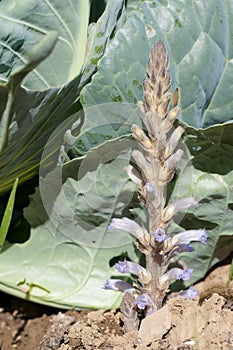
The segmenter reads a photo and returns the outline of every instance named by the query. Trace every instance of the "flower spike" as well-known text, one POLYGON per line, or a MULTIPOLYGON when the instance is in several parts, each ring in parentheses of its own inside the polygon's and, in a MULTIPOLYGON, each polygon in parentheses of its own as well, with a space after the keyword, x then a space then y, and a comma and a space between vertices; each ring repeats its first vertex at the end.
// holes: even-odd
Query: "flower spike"
MULTIPOLYGON (((105 285, 106 289, 120 290, 124 293, 121 304, 125 332, 134 329, 138 329, 142 318, 156 311, 162 307, 171 281, 178 280, 189 281, 193 270, 189 268, 182 269, 177 267, 169 268, 173 258, 184 252, 193 252, 194 248, 189 243, 194 242, 200 242, 204 244, 207 242, 207 235, 205 230, 190 230, 169 236, 166 231, 177 213, 199 205, 196 199, 192 197, 178 199, 172 203, 167 204, 166 187, 174 177, 177 165, 184 154, 183 147, 178 147, 185 129, 181 126, 175 126, 174 123, 180 111, 177 98, 173 108, 169 107, 172 96, 171 76, 169 72, 169 60, 166 49, 162 41, 158 41, 152 49, 148 61, 146 72, 146 78, 143 83, 143 94, 144 102, 139 100, 137 104, 145 130, 136 125, 132 125, 132 135, 138 146, 132 152, 132 163, 124 168, 129 177, 137 186, 138 195, 141 205, 145 206, 146 218, 139 224, 126 217, 119 219, 113 218, 108 229, 126 231, 136 238, 136 246, 145 256, 145 268, 134 262, 125 260, 118 262, 115 266, 116 270, 122 274, 129 273, 133 275, 134 280, 133 287, 123 281, 109 279, 105 285)), ((198 291, 191 287, 180 294, 177 297, 192 298, 196 297, 198 291)))

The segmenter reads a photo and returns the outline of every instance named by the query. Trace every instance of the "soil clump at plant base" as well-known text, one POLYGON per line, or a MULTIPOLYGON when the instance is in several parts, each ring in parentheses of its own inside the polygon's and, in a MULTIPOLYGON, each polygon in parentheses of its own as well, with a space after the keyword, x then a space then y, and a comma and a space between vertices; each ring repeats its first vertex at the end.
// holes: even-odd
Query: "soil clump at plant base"
POLYGON ((179 298, 170 298, 165 307, 156 313, 144 320, 139 331, 135 331, 123 334, 120 311, 116 310, 106 311, 102 310, 92 311, 64 311, 24 301, 2 293, 0 305, 0 350, 7 350, 15 349, 20 350, 73 350, 77 349, 84 350, 98 349, 107 350, 145 350, 149 349, 158 350, 233 350, 233 286, 225 288, 229 272, 230 265, 223 265, 212 271, 206 279, 195 286, 200 292, 200 299, 186 300, 179 298))

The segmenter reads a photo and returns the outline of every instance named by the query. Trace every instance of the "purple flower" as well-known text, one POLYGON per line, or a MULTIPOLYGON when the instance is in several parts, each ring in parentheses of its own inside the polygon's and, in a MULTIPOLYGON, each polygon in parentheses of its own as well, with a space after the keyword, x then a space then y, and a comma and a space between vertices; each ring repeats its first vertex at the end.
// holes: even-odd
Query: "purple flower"
POLYGON ((125 273, 130 273, 135 275, 138 276, 138 277, 142 284, 143 283, 149 283, 150 279, 151 281, 151 276, 149 272, 147 272, 147 270, 140 265, 136 263, 130 261, 124 260, 125 261, 121 261, 115 264, 115 269, 116 267, 117 271, 124 274, 125 273))
POLYGON ((160 228, 159 228, 154 232, 152 232, 152 234, 155 238, 156 241, 160 243, 167 239, 167 235, 166 235, 164 230, 160 228))
POLYGON ((193 252, 195 249, 191 246, 190 245, 185 243, 180 243, 182 244, 177 244, 179 245, 175 247, 172 252, 172 256, 174 256, 181 253, 186 252, 193 252))
POLYGON ((145 293, 142 294, 136 298, 135 303, 137 305, 138 309, 143 310, 146 308, 151 308, 153 305, 152 301, 149 295, 145 293))
POLYGON ((128 283, 119 279, 107 279, 103 287, 104 289, 108 290, 112 290, 124 292, 127 290, 134 290, 134 288, 128 283))
POLYGON ((172 237, 172 245, 176 246, 174 245, 188 244, 192 241, 199 241, 204 244, 206 244, 207 236, 206 232, 203 228, 202 230, 191 230, 185 231, 181 233, 177 234, 172 237))
POLYGON ((177 297, 181 297, 185 299, 192 299, 196 298, 199 293, 193 286, 190 286, 187 290, 180 292, 177 296, 177 297))
POLYGON ((125 260, 123 261, 119 261, 119 262, 115 264, 115 269, 116 267, 117 271, 123 274, 128 273, 130 273, 138 276, 139 274, 143 273, 147 272, 146 271, 143 267, 136 263, 129 261, 125 260))
POLYGON ((193 271, 193 269, 183 269, 185 270, 180 269, 183 271, 179 272, 181 273, 177 272, 176 279, 179 279, 177 280, 181 279, 185 281, 189 280, 193 271))
POLYGON ((184 270, 180 268, 173 268, 171 269, 161 277, 161 283, 167 282, 168 281, 177 280, 181 280, 181 279, 185 281, 189 280, 193 271, 193 269, 184 269, 184 270))
POLYGON ((108 228, 114 230, 122 230, 130 233, 135 237, 138 239, 142 238, 144 236, 144 232, 141 226, 139 226, 136 222, 132 220, 127 218, 128 217, 124 217, 121 219, 113 218, 108 228))

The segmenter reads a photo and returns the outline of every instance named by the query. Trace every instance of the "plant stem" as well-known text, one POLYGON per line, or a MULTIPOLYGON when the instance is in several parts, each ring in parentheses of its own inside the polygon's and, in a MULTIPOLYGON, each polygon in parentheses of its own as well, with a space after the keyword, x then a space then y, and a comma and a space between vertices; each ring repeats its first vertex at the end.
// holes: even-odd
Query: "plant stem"
POLYGON ((159 279, 162 275, 161 267, 162 263, 162 256, 153 252, 152 253, 152 254, 146 256, 146 267, 147 271, 149 271, 151 275, 150 287, 150 291, 148 293, 150 296, 154 305, 155 305, 155 310, 159 310, 162 306, 163 298, 161 291, 158 286, 159 286, 159 279))

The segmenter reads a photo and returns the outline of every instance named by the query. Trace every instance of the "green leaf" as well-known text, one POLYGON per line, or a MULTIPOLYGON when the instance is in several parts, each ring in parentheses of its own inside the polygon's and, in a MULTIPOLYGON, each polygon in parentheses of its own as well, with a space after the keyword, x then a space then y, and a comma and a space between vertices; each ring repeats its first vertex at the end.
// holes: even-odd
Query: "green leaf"
POLYGON ((195 168, 207 173, 214 173, 224 175, 230 172, 233 168, 233 160, 232 156, 233 148, 233 141, 232 137, 233 131, 233 123, 225 123, 227 124, 217 125, 213 126, 206 129, 201 129, 197 130, 193 128, 185 126, 186 134, 184 140, 189 149, 192 156, 192 163, 195 168))
MULTIPOLYGON (((128 233, 107 231, 108 225, 113 213, 120 216, 127 205, 131 200, 134 188, 122 168, 129 163, 131 142, 120 138, 119 140, 107 142, 102 146, 89 152, 87 156, 80 160, 73 160, 73 171, 78 180, 68 178, 60 190, 55 201, 49 197, 60 181, 62 174, 56 169, 54 174, 46 176, 40 186, 44 208, 51 211, 49 216, 51 221, 47 221, 32 229, 30 238, 27 242, 22 244, 6 245, 4 250, 0 256, 0 272, 1 290, 22 297, 26 295, 30 300, 63 308, 110 308, 119 306, 121 294, 110 291, 104 291, 102 287, 108 277, 120 275, 113 267, 109 265, 109 261, 114 257, 127 254, 133 260, 138 261, 132 239, 128 233), (57 177, 57 181, 53 180, 57 177), (7 276, 5 272, 7 268, 7 276)), ((30 206, 40 206, 39 201, 31 202, 30 206)), ((36 209, 32 210, 27 212, 28 220, 36 209)), ((69 162, 62 167, 69 166, 69 162)))
MULTIPOLYGON (((34 47, 26 64, 11 75, 7 84, 1 86, 4 104, 2 104, 2 116, 0 122, 0 157, 1 161, 0 172, 1 184, 0 193, 3 193, 10 189, 16 177, 20 178, 19 182, 21 183, 31 178, 38 173, 38 169, 43 148, 50 135, 56 126, 79 109, 74 102, 80 89, 80 76, 61 89, 56 88, 41 92, 26 90, 19 85, 28 73, 36 67, 44 59, 50 54, 53 49, 57 39, 57 33, 52 31, 43 38, 41 42, 34 47), (74 87, 76 87, 76 95, 74 92, 74 87)), ((62 133, 62 128, 60 134, 60 140, 62 133)), ((53 148, 52 152, 57 151, 53 148)), ((67 127, 71 124, 67 123, 67 127)))
MULTIPOLYGON (((25 217, 31 228, 34 228, 43 224, 49 219, 48 214, 47 214, 42 201, 39 187, 37 187, 34 194, 29 196, 30 201, 30 205, 23 209, 23 216, 25 217)), ((55 180, 59 180, 58 179, 55 174, 55 180)), ((45 181, 46 177, 44 180, 45 181)), ((59 191, 57 194, 58 195, 59 191)))
POLYGON ((233 16, 233 8, 230 1, 218 3, 214 0, 194 3, 190 0, 183 0, 159 1, 152 1, 142 2, 141 9, 130 11, 125 24, 119 29, 108 47, 107 51, 99 63, 97 73, 90 84, 83 91, 81 100, 85 110, 96 104, 110 103, 118 101, 132 103, 142 99, 142 82, 145 77, 146 65, 150 50, 156 41, 161 39, 165 42, 170 58, 170 65, 174 87, 178 86, 180 91, 181 114, 180 119, 189 125, 199 129, 211 126, 217 123, 224 123, 232 119, 233 102, 232 97, 232 87, 233 67, 231 63, 233 56, 233 52, 230 39, 233 34, 232 20, 233 16))
MULTIPOLYGON (((195 251, 191 253, 187 253, 179 255, 179 259, 184 259, 188 266, 193 269, 192 279, 187 283, 191 284, 202 278, 211 267, 223 260, 232 253, 233 228, 233 170, 225 175, 213 174, 209 174, 193 169, 192 172, 192 177, 181 178, 183 189, 190 187, 193 195, 201 205, 197 208, 191 209, 182 217, 178 215, 176 219, 177 226, 173 225, 169 228, 170 232, 176 233, 191 229, 201 229, 205 228, 208 236, 207 244, 195 243, 190 244, 195 247, 195 251)), ((173 196, 176 197, 176 190, 174 190, 173 196)), ((181 193, 179 186, 179 195, 181 193)))
POLYGON ((115 12, 111 12, 112 0, 103 15, 94 27, 90 40, 88 55, 86 59, 86 65, 81 74, 60 88, 53 88, 42 91, 32 91, 18 85, 25 74, 37 64, 50 52, 56 40, 56 36, 53 32, 43 39, 41 43, 33 49, 31 60, 10 77, 8 85, 0 85, 0 93, 2 97, 0 104, 0 110, 3 114, 0 123, 0 143, 2 151, 0 154, 0 193, 4 193, 10 189, 16 177, 20 177, 20 183, 24 182, 31 178, 38 173, 39 166, 43 150, 48 139, 50 143, 46 148, 48 152, 46 162, 47 168, 43 171, 47 171, 56 165, 60 147, 63 141, 63 135, 65 131, 71 127, 73 123, 79 124, 76 128, 76 134, 80 130, 83 118, 82 114, 75 115, 81 108, 78 99, 80 91, 83 87, 90 79, 95 70, 99 59, 104 51, 108 37, 113 32, 118 20, 118 16, 122 9, 123 5, 123 0, 114 1, 114 6, 115 12), (49 138, 56 129, 55 141, 49 138), (100 44, 102 48, 96 53, 95 48, 100 44))
POLYGON ((16 191, 18 183, 18 178, 17 178, 14 183, 5 211, 3 217, 0 227, 0 252, 1 252, 3 244, 4 244, 5 240, 10 224, 13 211, 14 204, 16 191))
POLYGON ((133 9, 138 9, 140 7, 143 0, 137 1, 139 0, 127 0, 127 11, 129 11, 133 9))
POLYGON ((88 117, 85 121, 81 131, 76 137, 71 137, 68 143, 72 151, 72 157, 78 157, 81 155, 85 155, 89 150, 102 144, 106 141, 131 134, 131 128, 133 124, 141 125, 140 114, 135 105, 131 104, 113 102, 104 104, 96 105, 85 110, 85 116, 87 113, 88 117))
POLYGON ((51 54, 54 49, 55 45, 57 42, 58 37, 58 33, 55 31, 51 31, 42 38, 42 39, 38 44, 33 47, 28 56, 28 60, 26 64, 12 74, 11 74, 7 85, 12 89, 12 93, 14 93, 14 91, 17 87, 17 86, 21 84, 26 75, 32 71, 44 60, 51 54))
POLYGON ((0 80, 4 82, 8 80, 8 77, 22 66, 27 64, 28 60, 28 53, 49 31, 54 30, 59 33, 58 42, 53 52, 49 58, 28 76, 24 83, 27 88, 39 90, 48 88, 54 86, 59 86, 71 80, 80 73, 84 61, 87 39, 87 33, 89 17, 89 1, 85 0, 72 0, 68 2, 59 2, 52 0, 44 2, 33 0, 17 3, 12 0, 5 0, 0 2, 0 22, 1 28, 0 32, 1 48, 0 56, 1 60, 0 69, 0 80))
MULTIPOLYGON (((105 48, 111 36, 114 32, 118 26, 123 20, 122 17, 125 17, 121 14, 124 12, 124 0, 109 0, 107 4, 106 8, 102 16, 98 19, 97 23, 91 23, 88 29, 88 34, 87 51, 84 64, 85 64, 84 71, 87 75, 87 79, 91 76, 96 69, 98 61, 102 56, 105 50, 105 48)), ((86 79, 85 74, 83 74, 85 79, 86 79)))
MULTIPOLYGON (((7 250, 2 253, 0 257, 0 265, 1 290, 16 296, 47 305, 64 308, 101 308, 108 309, 119 306, 121 294, 103 290, 103 285, 110 276, 118 276, 114 268, 109 268, 109 261, 113 256, 117 256, 123 253, 122 248, 117 248, 109 250, 105 249, 96 249, 76 244, 62 235, 49 222, 42 226, 32 230, 30 241, 22 245, 17 244, 9 246, 7 250), (28 294, 28 284, 40 286, 39 288, 33 287, 29 296, 28 294), (4 265, 8 272, 6 277, 4 269, 4 265), (25 286, 21 285, 25 279, 25 286), (53 234, 56 230, 56 236, 53 234), (20 288, 17 284, 21 284, 20 288)), ((127 251, 132 253, 132 256, 135 260, 132 245, 124 246, 127 251)))
POLYGON ((16 177, 20 178, 19 183, 23 183, 37 174, 39 167, 44 147, 54 130, 57 130, 55 141, 50 140, 51 145, 46 148, 50 150, 47 161, 48 169, 55 166, 59 153, 59 149, 62 142, 65 130, 69 128, 76 119, 82 117, 75 115, 81 107, 75 102, 80 89, 80 76, 75 79, 61 89, 52 89, 41 92, 36 92, 17 87, 10 112, 10 118, 12 122, 9 128, 6 130, 8 141, 4 146, 4 148, 0 155, 0 193, 3 193, 10 189, 16 177))
POLYGON ((0 122, 0 152, 3 150, 8 140, 8 130, 12 121, 12 106, 14 102, 17 87, 20 85, 25 76, 46 58, 52 51, 55 45, 57 38, 57 32, 50 32, 43 39, 39 44, 34 47, 31 53, 29 61, 21 68, 18 71, 11 75, 7 84, 1 86, 4 104, 2 106, 2 111, 3 113, 0 122))

